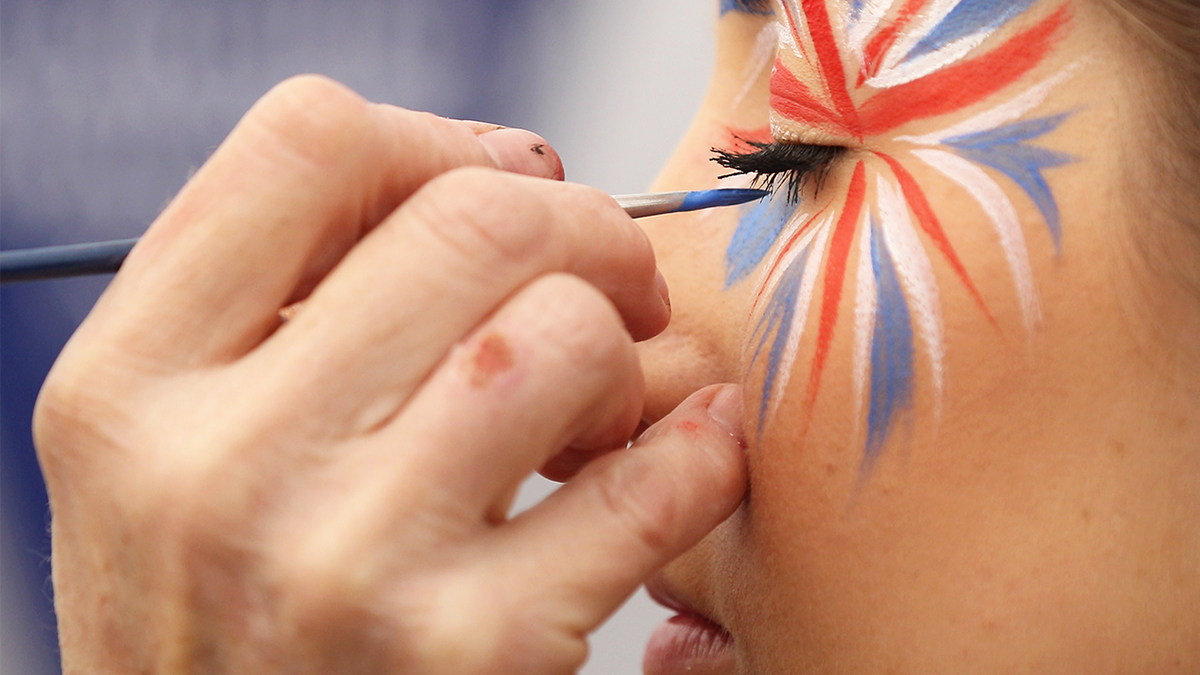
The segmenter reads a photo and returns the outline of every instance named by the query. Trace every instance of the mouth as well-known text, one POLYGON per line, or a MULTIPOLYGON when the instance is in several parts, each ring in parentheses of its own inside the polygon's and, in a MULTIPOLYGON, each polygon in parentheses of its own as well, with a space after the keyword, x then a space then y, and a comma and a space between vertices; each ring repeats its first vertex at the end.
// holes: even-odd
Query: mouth
POLYGON ((658 575, 646 583, 647 592, 655 602, 677 613, 655 629, 648 644, 643 661, 643 675, 731 675, 735 669, 734 640, 728 630, 684 601, 662 576, 658 575))

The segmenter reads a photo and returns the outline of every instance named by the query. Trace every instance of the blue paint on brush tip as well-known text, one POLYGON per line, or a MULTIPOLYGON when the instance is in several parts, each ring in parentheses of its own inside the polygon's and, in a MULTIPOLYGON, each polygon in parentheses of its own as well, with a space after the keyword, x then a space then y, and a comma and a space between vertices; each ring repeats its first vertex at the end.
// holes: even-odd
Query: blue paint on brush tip
POLYGON ((688 193, 677 211, 691 211, 716 207, 737 205, 759 200, 769 197, 771 193, 765 190, 742 188, 725 188, 721 189, 701 190, 688 193))

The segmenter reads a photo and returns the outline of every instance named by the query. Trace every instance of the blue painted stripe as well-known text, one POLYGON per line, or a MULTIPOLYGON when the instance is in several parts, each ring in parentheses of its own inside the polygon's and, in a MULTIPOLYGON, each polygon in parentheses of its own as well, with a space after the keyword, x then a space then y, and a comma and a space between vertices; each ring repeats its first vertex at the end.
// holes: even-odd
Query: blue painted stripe
POLYGON ((1068 112, 1061 114, 1022 121, 998 127, 990 130, 948 138, 944 142, 957 147, 972 148, 984 148, 1000 145, 1012 145, 1035 139, 1055 131, 1074 113, 1068 112))
POLYGON ((726 275, 725 286, 726 290, 747 277, 752 271, 758 267, 773 247, 795 211, 795 205, 790 203, 785 194, 774 194, 770 198, 744 208, 740 221, 726 252, 726 275))
POLYGON ((767 358, 766 371, 764 378, 760 402, 759 421, 759 432, 763 429, 773 390, 778 377, 786 347, 794 322, 798 295, 811 250, 809 245, 798 255, 796 261, 785 270, 755 330, 755 335, 758 344, 751 360, 751 369, 756 364, 766 343, 774 336, 767 358))
POLYGON ((914 344, 911 316, 891 254, 882 238, 879 226, 872 218, 871 255, 877 290, 877 312, 871 347, 871 380, 867 443, 861 472, 864 476, 870 473, 899 414, 911 410, 914 372, 914 344))
POLYGON ((1058 115, 1020 122, 984 132, 946 139, 945 143, 966 159, 1001 172, 1019 186, 1031 199, 1042 214, 1055 246, 1057 253, 1061 255, 1063 246, 1060 209, 1044 175, 1044 170, 1075 162, 1076 158, 1070 155, 1026 144, 1026 142, 1056 130, 1072 113, 1058 115))
POLYGON ((750 14, 763 15, 769 15, 773 13, 770 4, 769 0, 721 0, 720 5, 720 13, 723 15, 731 11, 750 14))
POLYGON ((978 33, 993 31, 1027 10, 1034 4, 1035 0, 961 0, 906 56, 904 60, 908 61, 937 50, 956 40, 978 33))
POLYGON ((681 212, 718 207, 738 205, 754 201, 762 200, 771 196, 771 192, 766 190, 743 188, 719 188, 721 189, 699 190, 687 193, 678 209, 681 212))

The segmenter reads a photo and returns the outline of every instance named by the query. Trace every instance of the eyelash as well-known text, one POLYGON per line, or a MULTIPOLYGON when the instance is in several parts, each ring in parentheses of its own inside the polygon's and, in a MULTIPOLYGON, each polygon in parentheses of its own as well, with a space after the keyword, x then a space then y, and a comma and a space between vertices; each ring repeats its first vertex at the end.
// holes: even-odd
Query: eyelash
POLYGON ((847 151, 846 147, 791 143, 761 143, 737 139, 754 149, 746 152, 711 148, 715 155, 711 160, 732 171, 719 178, 753 174, 752 187, 767 189, 774 193, 785 188, 788 202, 794 204, 799 202, 801 190, 811 182, 819 191, 835 160, 847 151))

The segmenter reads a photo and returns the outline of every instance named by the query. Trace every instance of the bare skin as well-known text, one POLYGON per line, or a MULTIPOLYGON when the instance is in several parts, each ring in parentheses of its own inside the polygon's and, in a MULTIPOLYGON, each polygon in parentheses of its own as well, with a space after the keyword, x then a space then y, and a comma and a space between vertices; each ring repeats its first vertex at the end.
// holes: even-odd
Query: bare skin
MULTIPOLYGON (((732 649, 687 665, 693 675, 824 673, 1184 673, 1200 666, 1200 355, 1193 339, 1200 327, 1197 299, 1134 253, 1142 244, 1195 257, 1195 244, 1137 198, 1153 192, 1150 154, 1125 154, 1146 141, 1145 65, 1121 40, 1120 26, 1096 2, 1077 0, 1072 28, 1035 76, 1086 63, 1045 100, 1041 114, 1077 111, 1044 144, 1083 159, 1049 177, 1061 208, 1065 253, 1057 259, 1036 208, 1002 180, 1027 239, 1043 317, 1027 338, 1008 272, 974 199, 928 166, 902 157, 938 212, 996 322, 992 326, 946 265, 936 267, 945 315, 947 395, 933 426, 928 382, 918 383, 910 433, 893 435, 868 481, 861 480, 863 447, 854 433, 850 329, 833 338, 823 392, 811 409, 802 393, 784 392, 772 426, 754 425, 764 372, 746 363, 755 287, 721 283, 734 213, 669 217, 637 228, 603 194, 551 180, 563 175, 552 149, 534 135, 370 105, 327 80, 292 80, 264 98, 155 225, 54 368, 37 410, 37 437, 52 499, 56 591, 66 672, 568 673, 584 660, 587 633, 644 579, 685 550, 651 585, 729 632, 732 649), (564 490, 540 508, 509 522, 504 515, 519 479, 537 468, 564 479, 586 464, 564 490), (640 418, 655 425, 628 450, 618 451, 640 418), (675 292, 669 309, 655 274, 656 259, 675 292), (303 298, 295 317, 281 325, 277 312, 303 298)), ((732 12, 719 23, 717 68, 709 99, 656 187, 689 190, 717 183, 709 152, 733 128, 753 128, 769 120, 768 68, 747 88, 746 75, 767 16, 732 12)), ((794 119, 782 134, 854 145, 824 188, 835 209, 856 162, 874 152, 897 152, 897 135, 932 133, 925 120, 864 140, 812 136, 794 119)), ((1040 21, 1058 6, 1036 2, 1027 21, 1040 21)))
POLYGON ((52 501, 54 577, 65 673, 569 673, 584 662, 587 635, 653 571, 690 546, 733 511, 744 490, 743 450, 736 433, 741 398, 737 386, 706 388, 625 451, 643 410, 643 379, 633 343, 662 331, 670 314, 648 239, 608 196, 564 182, 558 156, 538 136, 369 104, 336 83, 308 76, 286 82, 264 97, 155 223, 55 365, 38 402, 35 434, 52 501), (520 480, 546 464, 561 479, 588 465, 554 498, 513 520, 505 514, 520 480), (278 311, 305 300, 286 324, 278 311))
MULTIPOLYGON (((809 361, 801 360, 773 421, 758 436, 749 411, 751 496, 737 514, 657 578, 679 603, 728 629, 735 645, 730 654, 690 663, 692 675, 824 673, 1191 673, 1200 668, 1200 381, 1200 300, 1171 273, 1173 263, 1195 270, 1197 241, 1152 204, 1166 196, 1151 179, 1165 139, 1154 131, 1144 82, 1151 65, 1123 41, 1123 28, 1099 2, 1076 2, 1072 31, 1010 97, 1075 62, 1085 63, 1035 114, 1079 111, 1043 144, 1081 159, 1047 175, 1061 206, 1066 244, 1058 260, 1038 212, 1016 186, 994 173, 1017 209, 1029 244, 1044 320, 1025 337, 1010 275, 978 203, 957 184, 901 150, 894 136, 927 134, 1006 100, 1002 94, 955 116, 916 121, 893 133, 851 142, 856 151, 834 166, 819 197, 836 209, 856 163, 874 151, 895 152, 925 190, 998 323, 996 330, 925 238, 936 267, 945 319, 947 391, 938 425, 933 423, 926 365, 919 353, 913 421, 890 438, 868 480, 862 481, 863 443, 855 433, 852 369, 854 294, 846 290, 828 369, 808 430, 803 427, 809 361)), ((748 411, 755 410, 764 372, 747 366, 756 287, 753 280, 723 289, 724 256, 737 222, 734 213, 671 217, 646 225, 672 289, 675 315, 668 331, 641 346, 648 382, 647 419, 653 421, 700 386, 744 377, 748 411)), ((719 22, 717 71, 705 106, 656 187, 712 185, 720 171, 708 158, 730 129, 766 124, 769 72, 740 100, 758 36, 771 17, 730 12, 719 22)), ((1008 30, 1027 28, 1063 3, 1039 3, 1008 30)), ((829 0, 831 15, 847 15, 849 2, 829 0)), ((800 353, 812 353, 810 333, 800 353)))

